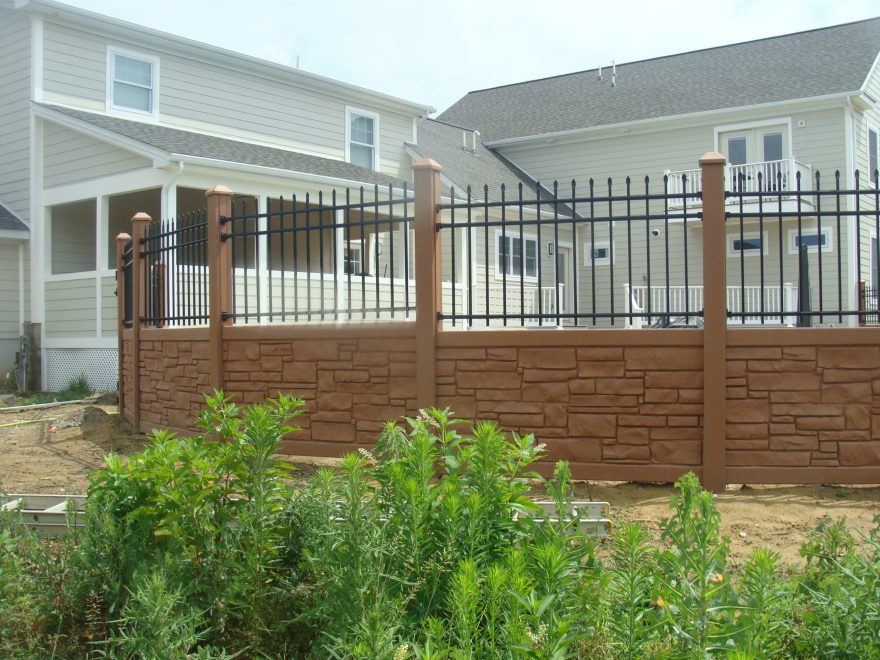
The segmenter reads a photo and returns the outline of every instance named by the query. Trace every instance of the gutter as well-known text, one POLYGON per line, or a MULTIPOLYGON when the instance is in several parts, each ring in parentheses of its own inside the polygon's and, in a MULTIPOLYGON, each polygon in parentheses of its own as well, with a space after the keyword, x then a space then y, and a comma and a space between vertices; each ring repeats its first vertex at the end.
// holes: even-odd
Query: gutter
POLYGON ((317 174, 271 167, 228 161, 175 153, 171 155, 174 160, 193 165, 242 172, 248 172, 265 176, 273 176, 288 179, 293 179, 315 183, 323 185, 352 187, 357 186, 371 187, 378 185, 380 190, 388 190, 388 183, 392 184, 392 189, 402 190, 402 186, 389 175, 389 181, 384 184, 378 184, 317 174))

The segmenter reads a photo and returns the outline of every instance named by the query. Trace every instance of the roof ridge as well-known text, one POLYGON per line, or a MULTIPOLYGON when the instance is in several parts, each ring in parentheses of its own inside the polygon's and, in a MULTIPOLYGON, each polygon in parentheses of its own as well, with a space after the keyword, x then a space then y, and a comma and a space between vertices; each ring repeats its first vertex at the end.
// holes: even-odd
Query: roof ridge
MULTIPOLYGON (((699 53, 785 38, 811 33, 837 29, 863 23, 880 20, 879 16, 864 19, 777 35, 696 49, 621 63, 615 63, 616 68, 699 53)), ((582 75, 592 72, 597 72, 601 68, 609 68, 608 66, 604 66, 548 76, 522 81, 473 90, 469 91, 465 96, 490 91, 572 76, 582 75)))

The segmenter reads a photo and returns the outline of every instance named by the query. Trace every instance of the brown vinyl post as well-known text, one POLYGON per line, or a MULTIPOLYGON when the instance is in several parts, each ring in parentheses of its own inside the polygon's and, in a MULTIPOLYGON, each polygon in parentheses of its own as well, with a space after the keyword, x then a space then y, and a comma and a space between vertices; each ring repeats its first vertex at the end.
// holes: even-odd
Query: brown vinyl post
POLYGON ((218 185, 206 192, 207 204, 207 241, 209 284, 209 333, 210 367, 210 387, 218 391, 224 389, 223 368, 223 349, 222 326, 232 324, 231 316, 224 319, 224 314, 232 314, 232 277, 231 246, 228 240, 223 240, 224 227, 221 223, 221 219, 230 217, 232 212, 232 191, 225 186, 218 185))
POLYGON ((146 315, 146 268, 142 251, 143 247, 142 241, 146 234, 147 227, 152 219, 148 214, 141 212, 132 217, 132 364, 133 380, 132 385, 133 399, 132 404, 133 426, 136 432, 140 430, 140 332, 142 325, 142 320, 146 315))
POLYGON ((440 202, 440 172, 443 168, 433 159, 420 159, 413 164, 414 178, 415 210, 414 226, 415 230, 416 324, 416 397, 418 408, 436 406, 436 341, 440 324, 437 317, 442 300, 441 279, 440 243, 436 228, 439 217, 438 206, 440 202))
POLYGON ((126 302, 125 298, 126 294, 124 259, 124 252, 126 243, 131 240, 131 236, 124 232, 117 235, 116 241, 117 317, 118 355, 118 407, 120 415, 124 418, 125 405, 124 398, 124 372, 123 367, 124 359, 124 345, 123 338, 126 302))
POLYGON ((702 178, 704 322, 703 368, 704 372, 702 472, 703 487, 715 492, 722 491, 726 485, 726 348, 727 343, 725 193, 724 182, 725 158, 718 152, 707 152, 700 160, 702 178))

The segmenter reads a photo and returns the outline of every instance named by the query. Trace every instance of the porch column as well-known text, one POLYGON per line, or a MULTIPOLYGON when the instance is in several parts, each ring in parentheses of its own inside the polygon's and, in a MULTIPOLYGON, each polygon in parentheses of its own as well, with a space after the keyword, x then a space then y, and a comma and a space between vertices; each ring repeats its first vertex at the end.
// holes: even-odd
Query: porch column
POLYGON ((722 491, 726 484, 726 369, 727 319, 724 173, 725 159, 719 152, 708 152, 699 160, 702 173, 703 243, 703 284, 704 288, 703 373, 704 380, 703 411, 702 480, 704 487, 715 492, 722 491))

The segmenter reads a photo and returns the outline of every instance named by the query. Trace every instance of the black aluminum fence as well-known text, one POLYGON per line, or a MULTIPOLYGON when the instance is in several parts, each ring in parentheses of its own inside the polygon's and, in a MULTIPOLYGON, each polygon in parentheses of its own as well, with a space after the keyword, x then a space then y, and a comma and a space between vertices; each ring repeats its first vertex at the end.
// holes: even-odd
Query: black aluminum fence
MULTIPOLYGON (((128 240, 123 247, 122 258, 122 282, 117 281, 117 291, 122 287, 124 308, 123 309, 123 323, 124 327, 132 327, 132 297, 133 283, 132 278, 133 258, 134 252, 132 240, 128 240)), ((117 280, 119 276, 117 272, 117 280)))
POLYGON ((207 252, 207 210, 201 209, 181 216, 175 220, 155 220, 149 223, 141 243, 141 254, 145 268, 144 289, 145 313, 141 321, 150 327, 207 325, 209 310, 209 280, 207 252))
POLYGON ((829 181, 817 172, 811 176, 794 175, 794 185, 784 180, 781 172, 769 177, 759 170, 746 191, 740 185, 727 192, 728 272, 728 317, 732 322, 759 324, 769 323, 802 326, 849 323, 852 317, 864 317, 860 291, 880 262, 876 238, 880 233, 880 199, 877 187, 865 188, 857 171, 852 188, 842 182, 839 170, 829 181))
POLYGON ((325 193, 269 199, 262 210, 253 198, 235 198, 230 217, 221 219, 224 240, 231 241, 233 272, 231 317, 238 323, 309 322, 382 319, 392 320, 413 318, 415 310, 415 290, 412 268, 414 244, 412 231, 414 200, 409 189, 390 186, 325 193))
POLYGON ((701 225, 700 193, 690 191, 685 175, 677 182, 665 175, 659 185, 647 177, 637 181, 629 178, 617 185, 610 179, 601 183, 592 179, 581 189, 574 180, 565 188, 554 182, 551 191, 539 185, 527 191, 521 184, 511 195, 502 185, 498 191, 448 190, 449 202, 441 204, 442 221, 438 226, 443 253, 444 290, 441 317, 451 326, 631 326, 700 325, 703 299, 691 293, 702 280, 701 235, 693 230, 701 225))

